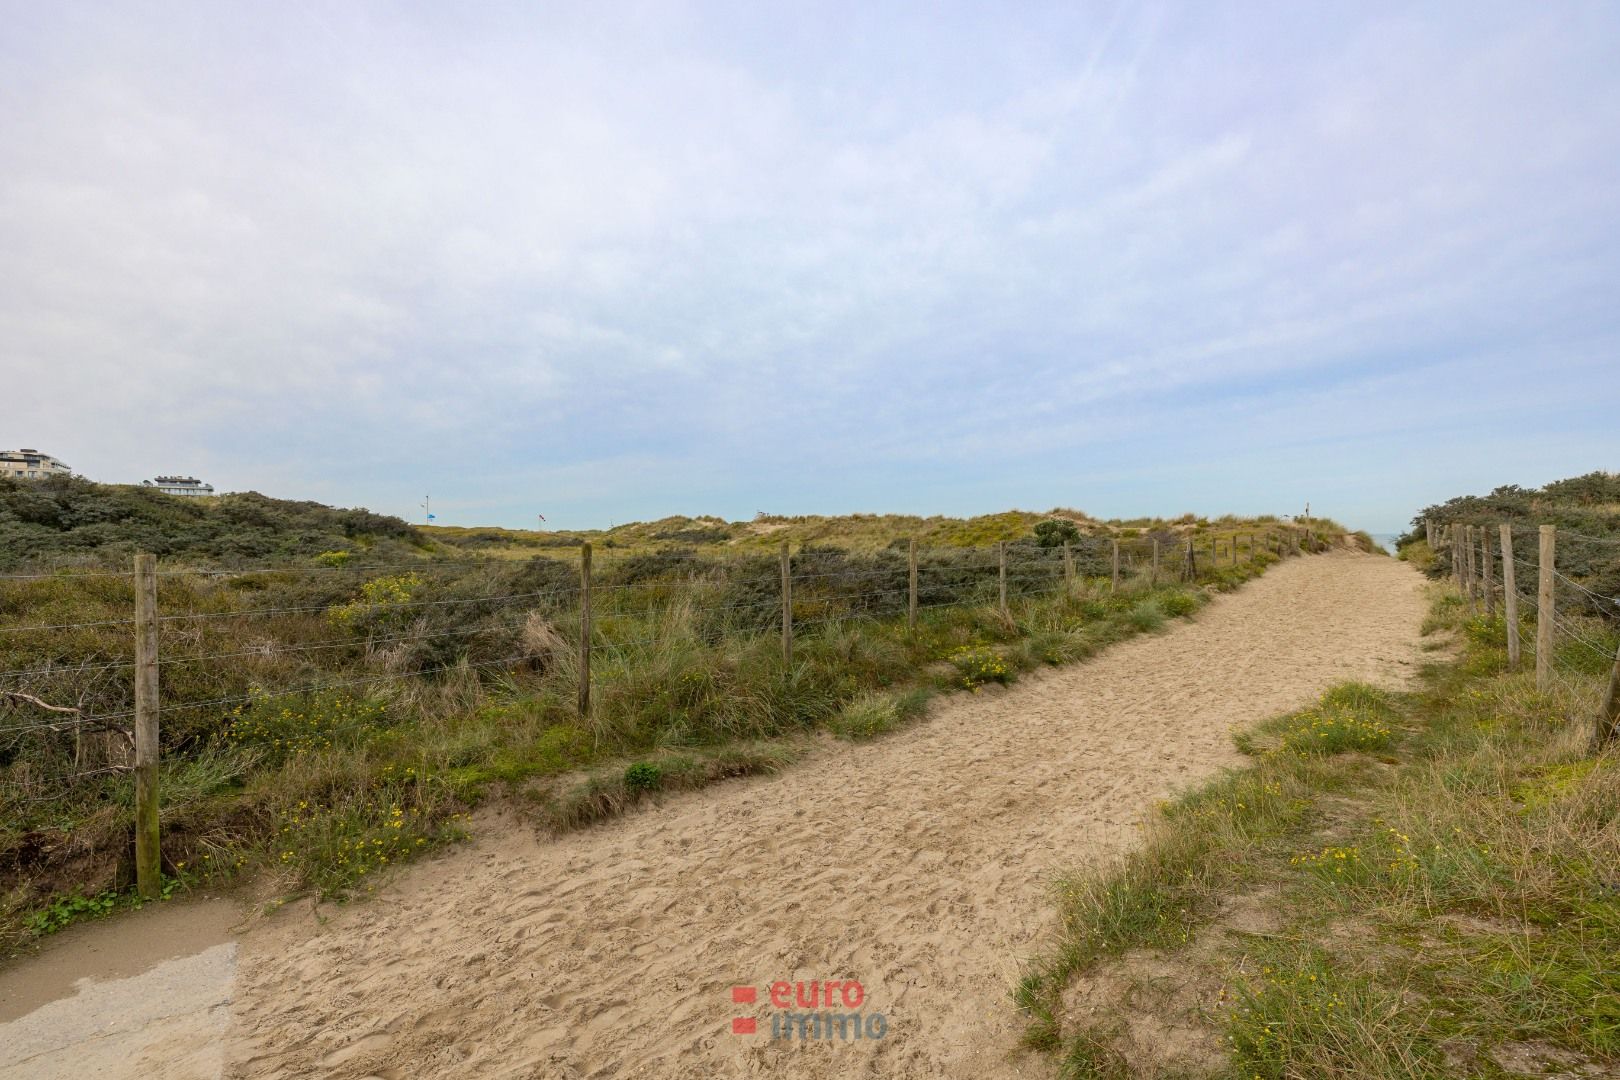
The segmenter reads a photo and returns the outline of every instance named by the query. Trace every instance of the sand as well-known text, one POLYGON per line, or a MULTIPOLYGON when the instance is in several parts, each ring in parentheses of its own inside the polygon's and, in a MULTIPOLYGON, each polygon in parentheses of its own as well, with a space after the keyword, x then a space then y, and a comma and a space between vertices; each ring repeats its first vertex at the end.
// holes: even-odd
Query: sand
POLYGON ((1055 872, 1119 853, 1156 800, 1238 762, 1229 732, 1301 703, 1342 678, 1398 685, 1415 667, 1424 600, 1420 575, 1391 559, 1344 552, 1287 562, 1166 633, 1125 642, 1093 661, 1024 680, 1009 691, 950 697, 923 724, 870 745, 828 748, 778 777, 745 780, 664 800, 662 806, 553 841, 512 824, 405 874, 368 903, 321 908, 321 918, 286 912, 242 939, 225 1073, 245 1077, 681 1077, 754 1076, 1008 1077, 1048 1072, 1043 1060, 1015 1056, 1019 1024, 1008 991, 1053 918, 1048 890, 1055 872), (771 1040, 767 987, 778 980, 860 980, 866 1022, 883 1015, 883 1037, 805 1042, 771 1040), (757 1034, 732 1034, 732 1017, 757 1017, 757 1034), (755 1004, 733 1004, 733 986, 759 988, 755 1004))
POLYGON ((211 1080, 222 1075, 237 946, 231 930, 244 920, 238 904, 214 897, 154 905, 123 917, 76 926, 47 941, 38 952, 0 970, 0 1080, 70 1080, 160 1076, 173 1080, 211 1080))

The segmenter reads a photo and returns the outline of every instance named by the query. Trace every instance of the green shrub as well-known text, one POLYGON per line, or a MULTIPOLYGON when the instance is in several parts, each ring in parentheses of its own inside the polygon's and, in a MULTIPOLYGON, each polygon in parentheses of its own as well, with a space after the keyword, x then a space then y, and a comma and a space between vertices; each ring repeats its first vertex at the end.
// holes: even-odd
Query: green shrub
POLYGON ((404 861, 433 844, 460 836, 459 816, 443 822, 417 804, 419 794, 398 783, 386 784, 359 798, 335 794, 329 801, 301 800, 278 814, 277 862, 318 887, 324 895, 343 895, 367 877, 404 861))
POLYGON ((974 689, 991 682, 1005 684, 1011 681, 1011 669, 1003 658, 993 649, 980 645, 961 647, 953 652, 950 659, 957 672, 960 683, 965 688, 974 689))
POLYGON ((642 761, 633 763, 626 768, 624 774, 624 786, 631 792, 647 792, 655 790, 663 783, 663 771, 658 764, 642 761))
POLYGON ((827 723, 828 729, 838 736, 853 741, 862 741, 896 729, 908 720, 921 714, 926 707, 929 695, 926 690, 917 689, 900 694, 880 693, 867 693, 846 702, 827 723))
POLYGON ((109 890, 90 896, 75 894, 62 897, 36 912, 28 920, 29 929, 40 935, 52 934, 77 922, 99 918, 111 913, 118 907, 119 897, 116 892, 109 890))
POLYGON ((1282 731, 1278 749, 1298 754, 1315 754, 1330 755, 1353 750, 1365 752, 1388 749, 1393 743, 1393 730, 1383 721, 1368 717, 1352 709, 1326 707, 1304 710, 1295 714, 1292 723, 1282 731))
POLYGON ((1198 609, 1199 603, 1195 597, 1185 592, 1173 591, 1158 598, 1159 607, 1166 616, 1173 617, 1183 617, 1191 614, 1198 609))
POLYGON ((1133 605, 1126 615, 1127 625, 1137 632, 1151 632, 1162 628, 1165 621, 1165 614, 1157 600, 1151 598, 1142 600, 1133 605))
POLYGON ((1058 548, 1064 544, 1077 542, 1081 535, 1076 525, 1071 521, 1060 519, 1049 519, 1037 523, 1033 530, 1036 541, 1042 548, 1058 548))

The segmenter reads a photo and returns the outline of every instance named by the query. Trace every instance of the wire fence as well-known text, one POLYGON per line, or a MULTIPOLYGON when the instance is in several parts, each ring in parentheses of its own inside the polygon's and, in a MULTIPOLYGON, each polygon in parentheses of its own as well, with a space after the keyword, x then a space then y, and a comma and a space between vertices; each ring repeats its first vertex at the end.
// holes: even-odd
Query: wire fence
POLYGON ((1533 664, 1538 692, 1550 693, 1557 689, 1582 699, 1591 695, 1592 679, 1574 676, 1609 676, 1600 701, 1593 706, 1592 744, 1598 750, 1620 738, 1620 596, 1593 582, 1620 580, 1620 539, 1594 537, 1551 526, 1528 526, 1509 523, 1486 525, 1459 522, 1430 528, 1429 537, 1442 571, 1452 580, 1470 613, 1502 620, 1510 667, 1533 664), (1572 558, 1559 551, 1566 540, 1577 540, 1572 558), (1591 544, 1607 545, 1594 557, 1591 544), (1560 565, 1566 559, 1580 570, 1560 565))
POLYGON ((1327 543, 1307 529, 1273 526, 1226 536, 1185 536, 1167 532, 1120 538, 1083 537, 1057 547, 1015 542, 976 548, 921 548, 905 541, 868 554, 818 547, 721 557, 694 550, 598 552, 517 564, 467 560, 230 568, 149 567, 146 587, 139 574, 94 567, 0 574, 0 804, 49 801, 91 780, 117 789, 149 765, 155 782, 158 756, 195 753, 239 717, 270 704, 359 689, 368 694, 451 682, 571 671, 578 682, 580 713, 590 714, 594 686, 628 669, 626 657, 678 641, 706 646, 780 638, 784 665, 792 666, 794 643, 854 623, 882 623, 907 634, 938 614, 979 607, 987 618, 1011 620, 1027 602, 1075 591, 1129 592, 1145 585, 1211 582, 1229 568, 1320 549, 1327 543), (151 696, 142 698, 142 673, 150 673, 151 696), (592 654, 611 662, 591 668, 592 654))

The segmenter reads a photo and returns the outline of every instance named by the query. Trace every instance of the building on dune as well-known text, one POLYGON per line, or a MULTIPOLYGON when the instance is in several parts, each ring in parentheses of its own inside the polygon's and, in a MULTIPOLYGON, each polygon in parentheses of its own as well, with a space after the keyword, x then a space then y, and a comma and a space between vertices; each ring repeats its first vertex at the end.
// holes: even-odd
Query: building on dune
POLYGON ((143 481, 143 486, 152 487, 168 494, 180 496, 205 496, 214 494, 214 487, 193 477, 171 476, 159 476, 152 480, 143 481))
POLYGON ((32 449, 25 448, 20 450, 0 451, 0 475, 29 480, 42 479, 54 475, 72 475, 70 466, 51 455, 32 449))

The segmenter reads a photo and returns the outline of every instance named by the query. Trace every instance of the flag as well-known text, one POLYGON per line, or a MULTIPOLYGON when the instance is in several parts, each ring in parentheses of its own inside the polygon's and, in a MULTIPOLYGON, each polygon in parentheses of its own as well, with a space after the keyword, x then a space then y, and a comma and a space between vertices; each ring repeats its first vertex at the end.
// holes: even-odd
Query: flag
POLYGON ((427 514, 427 521, 432 521, 436 520, 436 515, 431 513, 427 514))

